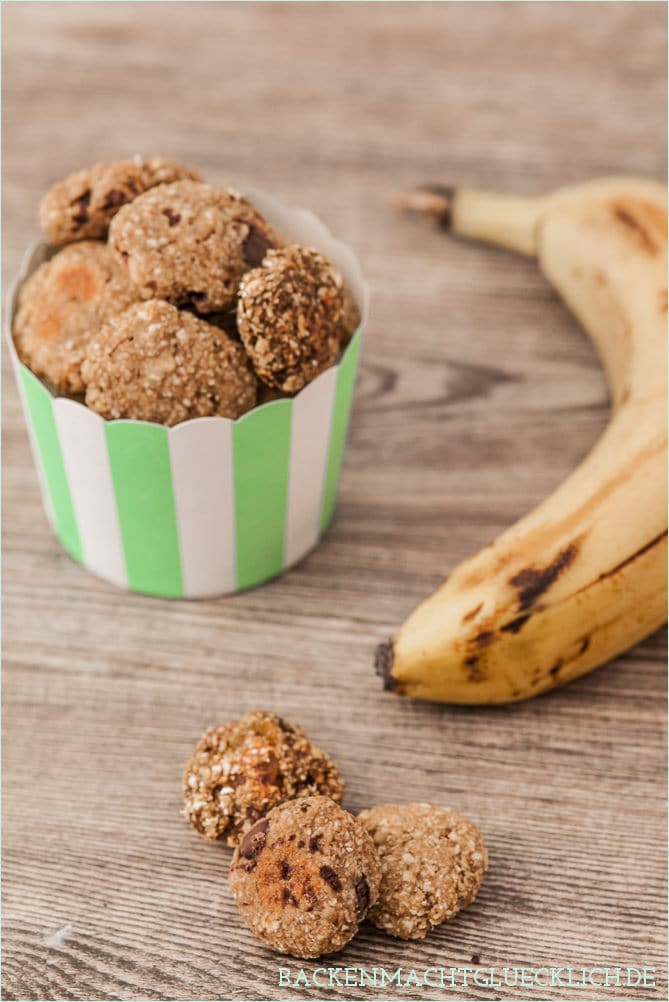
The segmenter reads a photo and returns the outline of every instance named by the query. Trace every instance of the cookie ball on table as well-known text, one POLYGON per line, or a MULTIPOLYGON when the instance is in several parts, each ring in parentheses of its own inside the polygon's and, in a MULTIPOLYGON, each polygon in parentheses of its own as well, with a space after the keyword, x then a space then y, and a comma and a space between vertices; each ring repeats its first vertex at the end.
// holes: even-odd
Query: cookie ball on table
POLYGON ((202 737, 186 769, 184 777, 185 816, 202 837, 212 840, 223 840, 229 845, 237 845, 241 837, 259 818, 276 805, 287 800, 321 794, 339 802, 343 798, 344 784, 333 760, 310 740, 304 729, 269 711, 252 711, 239 720, 209 729, 202 737))
POLYGON ((249 271, 241 281, 237 316, 240 335, 260 379, 269 386, 290 393, 296 392, 333 364, 338 357, 344 324, 344 295, 342 277, 322 254, 312 249, 292 245, 266 253, 261 267, 249 271))
POLYGON ((36 269, 23 285, 19 294, 13 328, 14 341, 20 358, 35 374, 45 379, 56 392, 77 395, 84 391, 81 367, 87 345, 107 319, 140 298, 106 244, 90 241, 82 241, 64 248, 36 269))
POLYGON ((361 812, 358 818, 372 838, 381 859, 382 877, 379 896, 368 917, 372 923, 394 936, 403 939, 422 939, 432 928, 453 917, 477 896, 487 865, 487 852, 481 834, 476 825, 452 809, 419 803, 400 805, 383 805, 361 812))
POLYGON ((231 887, 242 917, 251 930, 277 952, 303 958, 313 958, 342 949, 356 933, 360 924, 377 898, 381 876, 380 862, 372 840, 356 818, 325 797, 313 797, 282 804, 271 811, 248 832, 235 852, 230 871, 231 887))
POLYGON ((52 243, 63 244, 86 238, 105 239, 111 219, 122 206, 153 186, 186 178, 199 180, 200 176, 196 171, 162 158, 153 158, 146 160, 139 157, 132 160, 103 163, 71 175, 51 188, 42 200, 39 212, 41 228, 47 240, 52 243))
POLYGON ((152 188, 118 212, 110 226, 109 241, 143 298, 159 297, 179 305, 189 305, 202 314, 227 310, 235 302, 241 278, 247 270, 259 264, 268 249, 280 239, 259 212, 244 198, 231 190, 215 188, 206 184, 185 180, 152 188))
POLYGON ((209 416, 236 418, 254 406, 257 398, 257 382, 242 348, 222 330, 162 300, 152 300, 137 303, 111 318, 88 343, 81 369, 86 388, 86 405, 107 419, 127 418, 171 425, 193 418, 209 416))

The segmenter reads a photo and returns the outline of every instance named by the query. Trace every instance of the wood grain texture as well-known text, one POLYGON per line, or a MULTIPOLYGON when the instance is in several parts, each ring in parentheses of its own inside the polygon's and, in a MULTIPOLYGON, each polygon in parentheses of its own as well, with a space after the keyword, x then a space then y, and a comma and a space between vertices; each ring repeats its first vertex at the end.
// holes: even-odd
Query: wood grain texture
MULTIPOLYGON (((460 243, 397 215, 386 204, 392 190, 431 178, 530 193, 613 171, 666 176, 666 10, 663 4, 36 4, 4 3, 6 282, 35 231, 36 201, 53 180, 88 163, 142 151, 185 159, 214 181, 254 185, 311 208, 360 251, 374 299, 336 520, 320 548, 281 581, 237 597, 193 604, 129 595, 90 577, 65 556, 46 527, 11 374, 6 375, 4 426, 4 996, 8 999, 197 999, 364 998, 369 990, 281 990, 276 972, 287 963, 263 948, 240 923, 226 884, 227 850, 201 843, 179 816, 181 769, 203 727, 261 705, 301 722, 336 757, 348 781, 346 805, 353 810, 392 798, 448 802, 480 822, 490 848, 490 874, 475 905, 420 944, 396 942, 367 927, 333 964, 416 968, 467 963, 477 953, 485 965, 655 965, 657 989, 561 990, 559 998, 665 998, 665 633, 656 635, 617 661, 555 694, 518 706, 473 710, 413 704, 382 692, 371 668, 374 648, 455 564, 544 497, 585 454, 607 420, 607 391, 592 349, 531 263, 507 254, 460 243), (63 944, 48 946, 44 936, 71 925, 63 944)), ((442 998, 444 991, 408 989, 383 997, 442 998)), ((480 989, 448 992, 452 998, 491 997, 480 989)))

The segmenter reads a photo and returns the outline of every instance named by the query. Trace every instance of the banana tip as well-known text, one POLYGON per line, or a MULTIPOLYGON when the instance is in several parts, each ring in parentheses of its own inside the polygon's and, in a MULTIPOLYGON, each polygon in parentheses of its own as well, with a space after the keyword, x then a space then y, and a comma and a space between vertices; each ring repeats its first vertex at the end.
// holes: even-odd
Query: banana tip
POLYGON ((378 644, 375 654, 374 663, 374 669, 376 673, 383 681, 383 688, 388 691, 392 691, 395 687, 391 672, 394 660, 394 646, 393 641, 389 639, 378 644))

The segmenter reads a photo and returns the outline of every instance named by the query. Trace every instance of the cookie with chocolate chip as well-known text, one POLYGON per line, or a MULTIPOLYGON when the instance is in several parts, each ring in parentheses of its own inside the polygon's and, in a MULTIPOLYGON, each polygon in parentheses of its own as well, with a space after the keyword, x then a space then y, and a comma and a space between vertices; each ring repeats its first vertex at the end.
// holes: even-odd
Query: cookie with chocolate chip
POLYGON ((237 845, 243 834, 269 810, 284 801, 321 794, 339 802, 343 798, 344 784, 333 760, 310 740, 304 729, 269 711, 252 711, 237 721, 210 728, 201 738, 186 768, 183 784, 186 818, 205 839, 225 841, 229 845, 237 845))
POLYGON ((476 897, 487 867, 487 851, 480 832, 476 825, 453 809, 420 803, 411 803, 400 805, 383 805, 361 812, 359 819, 372 838, 380 857, 383 872, 379 896, 369 913, 370 921, 393 936, 403 939, 421 939, 434 927, 453 917, 476 897))
POLYGON ((101 163, 71 175, 53 186, 42 199, 39 214, 42 231, 49 242, 60 245, 86 238, 105 239, 110 221, 120 208, 145 191, 157 185, 185 178, 200 180, 200 175, 196 171, 163 158, 142 159, 138 157, 132 160, 101 163))
POLYGON ((261 214, 244 198, 235 192, 188 180, 154 187, 121 209, 112 221, 108 240, 143 298, 159 297, 179 305, 187 305, 203 314, 228 310, 235 302, 241 279, 245 272, 261 263, 268 249, 276 245, 279 238, 261 214))
POLYGON ((13 337, 20 358, 37 375, 45 379, 56 392, 77 395, 84 391, 81 368, 87 345, 108 319, 138 299, 138 294, 106 244, 93 241, 82 241, 65 247, 35 270, 24 283, 19 294, 13 326, 13 337))
POLYGON ((277 952, 303 958, 313 958, 341 950, 356 933, 360 924, 376 901, 381 879, 381 865, 373 842, 359 821, 328 798, 318 796, 288 802, 276 807, 247 832, 234 854, 230 872, 231 887, 242 917, 251 930, 277 952))
POLYGON ((86 405, 106 419, 124 418, 174 425, 191 418, 214 416, 235 419, 256 405, 257 381, 241 346, 221 329, 162 300, 150 300, 137 303, 108 320, 86 346, 81 372, 86 388, 86 405))
POLYGON ((247 272, 241 280, 237 313, 238 326, 241 338, 258 376, 268 386, 290 393, 298 391, 337 360, 345 328, 345 301, 342 277, 332 264, 318 251, 296 245, 268 251, 259 267, 247 272))

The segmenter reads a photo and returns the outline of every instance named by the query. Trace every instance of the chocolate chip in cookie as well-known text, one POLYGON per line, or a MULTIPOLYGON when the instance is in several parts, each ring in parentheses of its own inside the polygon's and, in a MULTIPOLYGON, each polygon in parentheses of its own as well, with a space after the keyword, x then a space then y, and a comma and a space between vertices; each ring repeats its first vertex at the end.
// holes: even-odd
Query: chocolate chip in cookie
POLYGON ((42 199, 39 212, 41 228, 48 242, 60 245, 83 239, 105 239, 111 219, 121 207, 145 191, 157 185, 185 178, 199 180, 200 176, 197 171, 162 158, 143 159, 139 157, 132 160, 106 162, 71 175, 53 186, 42 199))
POLYGON ((200 314, 225 311, 234 305, 242 276, 261 259, 269 248, 277 245, 279 237, 251 203, 235 192, 188 180, 184 180, 151 189, 120 210, 110 226, 109 241, 143 298, 160 297, 178 305, 190 306, 200 314))

